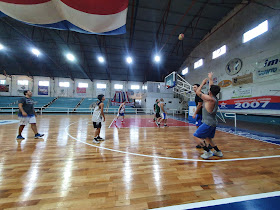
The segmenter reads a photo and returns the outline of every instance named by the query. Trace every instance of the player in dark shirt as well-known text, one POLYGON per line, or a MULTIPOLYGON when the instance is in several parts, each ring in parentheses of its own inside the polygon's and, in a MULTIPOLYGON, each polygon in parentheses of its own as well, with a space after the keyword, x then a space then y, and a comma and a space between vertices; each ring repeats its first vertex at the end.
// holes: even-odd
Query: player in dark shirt
MULTIPOLYGON (((195 119, 196 120, 196 124, 195 122, 197 129, 202 123, 202 107, 203 101, 197 94, 195 97, 196 109, 195 114, 194 112, 193 119, 195 119)), ((196 92, 197 88, 201 85, 197 84, 194 84, 193 87, 194 92, 196 92)))
POLYGON ((35 138, 39 138, 43 136, 44 136, 44 134, 40 134, 37 132, 36 119, 36 113, 34 109, 34 102, 32 98, 32 92, 28 90, 27 89, 24 93, 25 97, 21 98, 18 102, 19 110, 18 116, 20 121, 19 124, 20 124, 17 139, 21 140, 25 139, 21 134, 25 126, 29 123, 35 135, 35 138))

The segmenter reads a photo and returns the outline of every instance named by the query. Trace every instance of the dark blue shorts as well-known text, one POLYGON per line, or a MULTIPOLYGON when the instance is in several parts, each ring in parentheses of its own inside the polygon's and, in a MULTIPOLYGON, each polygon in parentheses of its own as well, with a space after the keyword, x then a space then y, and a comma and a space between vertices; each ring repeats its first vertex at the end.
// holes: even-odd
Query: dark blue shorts
POLYGON ((195 121, 197 122, 195 124, 198 128, 201 124, 202 126, 202 115, 201 114, 197 114, 196 117, 195 121))
POLYGON ((209 126, 203 123, 201 126, 200 125, 194 134, 193 134, 195 137, 203 139, 208 138, 214 138, 216 129, 216 127, 209 126))
POLYGON ((119 113, 118 116, 124 116, 126 114, 122 113, 119 113))

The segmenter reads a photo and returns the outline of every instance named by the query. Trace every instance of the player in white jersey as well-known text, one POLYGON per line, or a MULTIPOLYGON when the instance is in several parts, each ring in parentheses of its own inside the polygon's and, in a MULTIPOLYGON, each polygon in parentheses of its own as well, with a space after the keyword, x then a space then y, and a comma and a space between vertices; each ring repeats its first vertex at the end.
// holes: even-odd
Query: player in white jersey
POLYGON ((123 117, 122 122, 124 121, 125 113, 125 107, 126 101, 124 101, 120 106, 118 110, 118 114, 116 119, 115 120, 115 121, 118 120, 118 119, 121 115, 122 119, 123 117))
POLYGON ((161 97, 159 105, 160 107, 161 120, 160 120, 158 125, 159 127, 162 122, 163 122, 165 127, 169 127, 167 125, 167 114, 164 107, 165 105, 164 101, 161 97))
POLYGON ((105 116, 103 111, 104 105, 103 101, 104 103, 105 98, 103 94, 98 95, 98 102, 97 102, 93 112, 92 119, 94 128, 96 129, 95 132, 95 136, 93 140, 93 143, 95 143, 99 144, 101 142, 99 141, 105 140, 99 136, 102 124, 102 120, 105 121, 105 116))

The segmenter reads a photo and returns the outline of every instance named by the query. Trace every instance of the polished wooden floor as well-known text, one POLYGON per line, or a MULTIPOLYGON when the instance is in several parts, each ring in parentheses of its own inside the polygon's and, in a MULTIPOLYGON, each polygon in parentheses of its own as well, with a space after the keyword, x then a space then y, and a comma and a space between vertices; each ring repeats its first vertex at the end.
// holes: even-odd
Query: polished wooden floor
MULTIPOLYGON (((44 115, 37 118, 39 132, 46 134, 43 139, 34 139, 30 126, 24 130, 23 135, 26 139, 22 141, 15 140, 18 128, 17 124, 0 125, 0 209, 56 209, 145 209, 245 195, 275 191, 280 190, 280 158, 259 159, 232 161, 237 158, 258 157, 280 155, 279 146, 221 132, 216 132, 216 141, 228 161, 224 162, 198 162, 201 150, 195 148, 195 143, 192 135, 195 131, 195 126, 159 128, 141 128, 137 127, 125 128, 108 128, 114 116, 107 116, 105 125, 102 129, 101 136, 107 139, 97 147, 92 143, 93 130, 90 116, 86 115, 69 116, 65 115, 44 115), (186 159, 184 160, 166 159, 169 157, 186 159), (167 157, 165 158, 155 158, 154 156, 167 157), (141 156, 135 154, 146 155, 141 156)), ((14 115, 0 115, 0 120, 18 119, 14 115)), ((141 118, 151 118, 151 116, 137 116, 141 118)), ((215 157, 211 160, 221 160, 215 157)), ((136 116, 128 116, 134 119, 136 116)))

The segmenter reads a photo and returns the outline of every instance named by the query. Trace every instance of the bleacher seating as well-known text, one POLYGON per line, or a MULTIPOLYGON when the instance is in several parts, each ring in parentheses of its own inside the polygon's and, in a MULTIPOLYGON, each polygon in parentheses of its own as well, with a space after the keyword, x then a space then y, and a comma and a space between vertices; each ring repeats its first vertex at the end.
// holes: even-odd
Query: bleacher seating
POLYGON ((81 100, 81 98, 68 98, 60 97, 55 101, 48 107, 47 107, 45 111, 50 112, 67 112, 69 108, 69 113, 70 111, 71 113, 76 106, 81 100))
POLYGON ((3 96, 1 96, 0 105, 0 107, 18 107, 17 101, 22 97, 3 96))
MULTIPOLYGON (((43 112, 73 112, 73 111, 77 105, 82 99, 83 98, 73 98, 59 97, 59 98, 43 110, 45 111, 43 112)), ((0 106, 1 107, 8 107, 0 110, 0 112, 11 112, 12 110, 11 108, 17 108, 18 106, 18 100, 22 97, 2 96, 1 95, 0 106)), ((85 98, 83 101, 76 110, 75 112, 82 113, 80 112, 90 113, 91 111, 90 106, 98 101, 98 99, 94 98, 85 98)), ((53 101, 54 97, 32 97, 35 102, 34 107, 37 108, 42 107, 48 104, 53 101)), ((112 106, 109 98, 104 101, 104 106, 106 114, 107 113, 116 114, 118 110, 119 106, 112 106), (106 108, 110 108, 109 110, 106 108)), ((126 106, 126 111, 124 111, 128 114, 134 114, 136 113, 135 109, 132 108, 128 106, 126 106)), ((14 112, 18 110, 14 109, 14 112)))
POLYGON ((99 100, 98 99, 86 98, 84 100, 77 109, 76 111, 81 112, 90 112, 90 108, 91 104, 95 103, 99 100))
POLYGON ((35 102, 34 107, 42 107, 50 103, 55 97, 32 97, 35 102))

